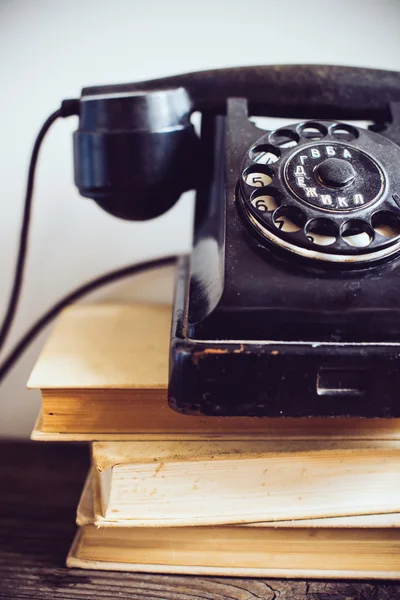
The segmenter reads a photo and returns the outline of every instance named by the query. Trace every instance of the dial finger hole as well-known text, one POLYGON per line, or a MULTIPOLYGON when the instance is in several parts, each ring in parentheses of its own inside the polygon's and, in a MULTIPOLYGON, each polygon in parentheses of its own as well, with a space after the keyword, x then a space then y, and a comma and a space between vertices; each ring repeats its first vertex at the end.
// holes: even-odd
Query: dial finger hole
POLYGON ((309 240, 313 243, 317 245, 323 246, 327 246, 332 244, 337 241, 338 235, 338 230, 334 222, 329 219, 323 218, 315 219, 309 222, 306 227, 306 235, 309 240))
POLYGON ((342 225, 341 234, 344 241, 349 245, 355 247, 364 247, 368 246, 371 242, 373 238, 373 232, 369 225, 365 221, 353 219, 346 222, 342 225))
POLYGON ((280 157, 280 153, 279 149, 269 145, 260 145, 255 147, 250 150, 250 157, 252 161, 258 164, 263 164, 265 165, 272 164, 278 161, 280 157))
POLYGON ((268 195, 262 194, 264 195, 259 195, 252 198, 251 201, 252 206, 256 208, 260 212, 270 212, 275 210, 281 205, 277 197, 272 195, 268 195))
POLYGON ((269 139, 271 143, 275 146, 282 148, 287 148, 292 147, 297 145, 299 141, 299 136, 296 132, 289 129, 278 129, 270 134, 269 139))
POLYGON ((342 141, 352 141, 358 137, 358 131, 353 127, 349 125, 341 123, 333 126, 330 130, 331 135, 342 141))
POLYGON ((310 140, 319 140, 323 138, 327 135, 327 128, 323 125, 319 123, 311 122, 307 122, 300 126, 299 131, 302 136, 310 140))
POLYGON ((376 233, 384 237, 391 238, 400 235, 400 220, 397 216, 392 213, 388 211, 379 211, 372 216, 371 220, 372 226, 376 233))
POLYGON ((273 177, 273 173, 269 170, 267 166, 259 165, 261 166, 255 165, 244 171, 243 176, 244 182, 250 186, 255 187, 261 187, 268 186, 272 181, 273 177))
POLYGON ((306 222, 306 217, 302 210, 296 207, 292 206, 284 206, 277 210, 274 215, 273 220, 275 226, 280 230, 284 232, 291 233, 297 232, 303 228, 306 222))

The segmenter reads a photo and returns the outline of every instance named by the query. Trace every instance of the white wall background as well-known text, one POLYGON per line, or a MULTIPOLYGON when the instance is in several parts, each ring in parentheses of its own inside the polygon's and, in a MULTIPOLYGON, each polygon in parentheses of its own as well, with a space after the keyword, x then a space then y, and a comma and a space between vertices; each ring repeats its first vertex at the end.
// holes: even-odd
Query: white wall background
MULTIPOLYGON (((78 97, 82 86, 133 81, 194 70, 240 65, 283 63, 318 63, 363 66, 400 70, 400 0, 240 0, 33 0, 0 0, 0 312, 4 310, 11 283, 22 210, 27 166, 34 137, 44 120, 65 97, 78 97)), ((146 224, 127 223, 113 219, 89 201, 80 198, 72 183, 72 161, 71 134, 76 126, 75 118, 57 123, 46 139, 40 161, 35 196, 29 257, 22 299, 14 328, 7 344, 9 349, 31 322, 60 297, 82 282, 113 268, 149 257, 185 251, 190 247, 192 200, 185 196, 169 214, 146 224)), ((0 388, 0 435, 28 436, 39 406, 39 393, 25 391, 25 383, 48 330, 30 348, 0 388)), ((168 299, 172 290, 168 274, 157 273, 113 286, 96 294, 96 300, 131 296, 159 300, 168 299)))

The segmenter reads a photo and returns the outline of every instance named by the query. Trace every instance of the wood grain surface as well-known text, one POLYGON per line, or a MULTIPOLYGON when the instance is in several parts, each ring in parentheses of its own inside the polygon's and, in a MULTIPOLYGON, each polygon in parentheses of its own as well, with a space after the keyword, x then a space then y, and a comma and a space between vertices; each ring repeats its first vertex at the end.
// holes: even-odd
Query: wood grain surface
POLYGON ((400 583, 379 583, 299 581, 268 579, 256 580, 237 578, 194 577, 91 571, 64 568, 64 562, 75 531, 74 523, 76 507, 89 463, 88 451, 85 446, 57 444, 57 445, 4 442, 0 444, 0 599, 105 600, 312 600, 392 600, 400 598, 400 583))

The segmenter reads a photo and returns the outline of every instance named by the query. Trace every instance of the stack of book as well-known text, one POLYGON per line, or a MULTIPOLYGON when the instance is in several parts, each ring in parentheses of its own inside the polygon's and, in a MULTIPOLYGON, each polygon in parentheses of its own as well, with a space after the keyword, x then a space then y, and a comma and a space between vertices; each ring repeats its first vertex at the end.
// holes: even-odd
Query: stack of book
POLYGON ((186 416, 173 411, 167 403, 169 333, 171 313, 169 306, 117 305, 75 305, 60 316, 31 375, 28 386, 42 391, 42 408, 31 438, 44 441, 91 441, 92 464, 77 511, 78 530, 67 560, 67 565, 80 568, 240 576, 342 578, 400 578, 400 420, 375 419, 270 419, 266 418, 186 416))

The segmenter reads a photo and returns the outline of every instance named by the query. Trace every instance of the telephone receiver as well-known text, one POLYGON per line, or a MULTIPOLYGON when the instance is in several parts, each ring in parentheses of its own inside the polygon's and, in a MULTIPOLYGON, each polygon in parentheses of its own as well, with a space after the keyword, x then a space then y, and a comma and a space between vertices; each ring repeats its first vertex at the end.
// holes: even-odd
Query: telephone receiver
POLYGON ((400 404, 397 399, 400 379, 400 72, 348 67, 284 65, 213 70, 136 83, 84 88, 79 104, 79 127, 74 136, 74 175, 79 192, 116 217, 134 220, 153 219, 170 209, 185 190, 196 189, 193 253, 180 261, 173 312, 170 363, 169 404, 184 414, 229 416, 307 417, 311 416, 400 417, 400 404), (258 116, 293 118, 292 124, 269 131, 261 129, 250 118, 258 116), (202 115, 200 136, 196 133, 190 116, 198 110, 202 115), (354 121, 373 122, 366 129, 354 121))
POLYGON ((135 83, 89 87, 82 89, 79 128, 74 137, 74 159, 75 181, 81 195, 95 200, 101 207, 117 217, 135 220, 151 219, 162 214, 172 207, 182 193, 196 185, 196 176, 201 170, 198 164, 199 142, 190 119, 192 112, 226 114, 227 98, 247 98, 249 115, 304 119, 371 120, 380 123, 391 122, 390 103, 400 101, 400 73, 373 69, 329 66, 298 66, 285 65, 232 68, 198 72, 135 83))

